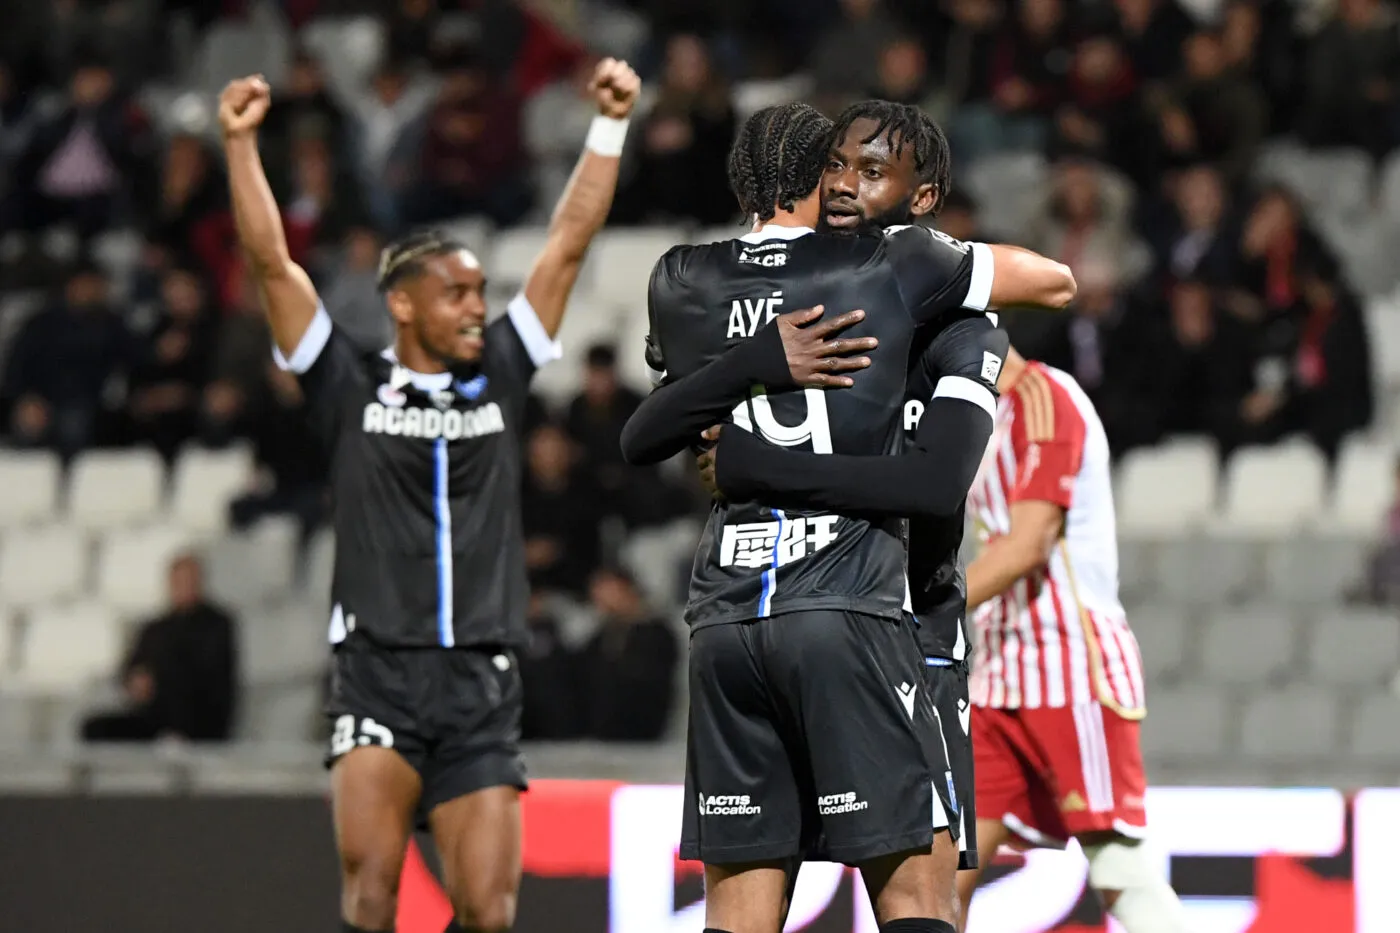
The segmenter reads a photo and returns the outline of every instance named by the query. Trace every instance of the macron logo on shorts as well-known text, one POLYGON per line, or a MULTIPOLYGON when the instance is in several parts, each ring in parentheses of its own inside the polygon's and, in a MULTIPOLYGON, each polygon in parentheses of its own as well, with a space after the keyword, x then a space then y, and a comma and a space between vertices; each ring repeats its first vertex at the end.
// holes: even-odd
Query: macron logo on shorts
POLYGON ((896 688, 901 702, 910 718, 914 719, 914 712, 915 698, 917 687, 904 682, 896 688))

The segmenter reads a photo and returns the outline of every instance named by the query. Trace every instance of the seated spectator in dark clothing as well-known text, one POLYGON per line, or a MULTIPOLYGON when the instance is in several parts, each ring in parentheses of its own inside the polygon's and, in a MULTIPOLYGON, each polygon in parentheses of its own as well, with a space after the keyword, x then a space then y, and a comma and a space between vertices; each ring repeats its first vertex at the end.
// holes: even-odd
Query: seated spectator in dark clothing
POLYGON ((1380 0, 1339 0, 1334 16, 1312 37, 1307 50, 1302 111, 1299 116, 1298 132, 1306 144, 1320 147, 1361 146, 1379 158, 1396 145, 1396 113, 1400 103, 1400 33, 1394 8, 1380 0))
POLYGON ((1155 254, 1156 274, 1165 282, 1185 280, 1200 277, 1218 281, 1227 273, 1231 248, 1227 238, 1227 203, 1224 183, 1218 171, 1206 164, 1198 164, 1179 173, 1169 184, 1171 204, 1166 210, 1169 216, 1149 225, 1149 238, 1155 254))
POLYGON ((197 741, 225 741, 231 737, 239 685, 237 646, 232 617, 203 596, 200 563, 193 555, 183 555, 173 560, 170 570, 170 606, 166 613, 144 624, 119 676, 128 702, 124 710, 91 716, 82 726, 82 738, 91 741, 150 741, 168 736, 197 741))
POLYGON ((8 216, 0 220, 0 228, 13 225, 31 232, 59 224, 72 225, 84 239, 117 225, 128 215, 141 185, 150 179, 147 124, 143 113, 118 92, 114 75, 104 64, 87 63, 73 71, 67 99, 58 113, 37 123, 14 168, 8 216))
POLYGON ((211 376, 217 322, 207 308, 201 280, 190 270, 175 269, 164 276, 159 317, 137 359, 129 378, 128 409, 135 440, 151 443, 168 460, 197 432, 204 389, 211 376))
POLYGON ((1231 246, 1228 280, 1232 286, 1229 304, 1236 314, 1258 320, 1288 312, 1299 300, 1298 272, 1308 264, 1322 264, 1335 268, 1337 264, 1328 247, 1306 224, 1302 211, 1293 195, 1285 188, 1274 186, 1262 191, 1247 213, 1238 238, 1231 246))
POLYGON ((966 242, 983 241, 991 238, 982 235, 977 202, 969 195, 955 187, 946 197, 937 219, 937 229, 956 239, 966 242))
POLYGON ((1304 60, 1304 40, 1293 29, 1294 10, 1289 0, 1231 0, 1225 6, 1221 32, 1227 66, 1235 74, 1246 78, 1263 93, 1269 109, 1269 134, 1283 134, 1293 127, 1301 96, 1298 91, 1304 60))
POLYGON ((1218 166, 1228 183, 1235 184, 1245 180, 1268 125, 1268 105, 1260 89, 1253 84, 1251 76, 1229 69, 1221 34, 1212 30, 1201 30, 1190 37, 1184 47, 1185 75, 1169 89, 1166 101, 1159 114, 1161 138, 1166 153, 1164 167, 1174 167, 1191 161, 1210 161, 1218 166))
POLYGON ((221 284, 228 273, 233 253, 233 230, 225 179, 220 168, 203 142, 197 136, 180 134, 173 137, 166 147, 157 196, 146 222, 147 241, 160 248, 172 262, 198 266, 203 273, 221 284))
POLYGON ((578 661, 562 642, 559 623, 548 611, 540 594, 532 593, 527 613, 528 643, 520 652, 518 660, 523 687, 522 738, 526 740, 556 740, 578 738, 582 730, 584 715, 578 691, 578 661))
POLYGON ((444 75, 436 102, 410 131, 417 138, 419 147, 418 182, 406 194, 400 209, 400 221, 409 226, 432 223, 464 215, 484 215, 500 226, 518 222, 533 204, 521 124, 521 99, 510 85, 493 81, 477 55, 460 51, 444 75))
POLYGON ((579 467, 573 446, 564 431, 551 423, 535 429, 528 443, 522 499, 522 515, 527 569, 533 589, 583 596, 590 576, 599 563, 601 550, 600 525, 605 515, 601 491, 586 470, 579 467))
POLYGON ((642 401, 639 395, 620 383, 616 367, 616 351, 611 345, 599 344, 588 348, 584 370, 582 392, 572 400, 567 413, 565 428, 582 452, 583 464, 594 473, 599 483, 609 490, 617 490, 622 486, 624 461, 620 449, 620 434, 623 426, 642 401))
POLYGON ((1175 0, 1114 0, 1118 25, 1126 53, 1138 76, 1145 82, 1159 83, 1175 77, 1180 65, 1181 44, 1194 29, 1192 19, 1175 0))
POLYGON ((92 265, 80 267, 68 280, 62 300, 26 321, 12 345, 6 370, 4 397, 11 402, 11 437, 24 446, 48 446, 69 457, 96 443, 105 443, 115 439, 117 420, 106 396, 113 380, 128 373, 137 358, 138 346, 121 318, 108 305, 108 284, 100 269, 92 265))
POLYGON ((368 215, 368 209, 361 195, 358 178, 348 160, 340 164, 325 139, 318 136, 305 136, 295 141, 292 150, 292 181, 283 215, 288 246, 293 259, 319 272, 322 249, 339 244, 351 228, 364 222, 368 215))
POLYGON ((1071 154, 1090 157, 1110 165, 1141 181, 1140 108, 1137 77, 1121 43, 1111 34, 1099 33, 1086 36, 1075 47, 1062 103, 1056 109, 1050 148, 1052 155, 1071 154))
POLYGON ((231 503, 231 519, 235 528, 246 528, 268 514, 291 514, 301 521, 303 537, 308 537, 325 517, 326 505, 327 452, 306 428, 303 393, 294 375, 281 370, 269 361, 266 365, 266 383, 247 400, 246 429, 253 441, 257 471, 254 490, 231 503))
POLYGON ((632 135, 635 141, 635 166, 619 192, 613 217, 627 223, 690 221, 714 225, 730 221, 738 211, 727 182, 727 158, 735 130, 735 117, 728 86, 714 68, 706 44, 693 34, 673 35, 667 45, 665 65, 655 103, 632 135))
POLYGON ((1370 425, 1374 409, 1371 352, 1361 306, 1355 295, 1340 281, 1339 271, 1322 260, 1304 265, 1300 275, 1300 300, 1294 312, 1297 340, 1289 387, 1296 426, 1308 435, 1330 459, 1334 459, 1346 435, 1370 425))
POLYGON ((318 60, 303 49, 294 55, 286 86, 275 91, 269 111, 259 132, 259 144, 275 191, 281 202, 288 199, 297 180, 292 169, 294 152, 299 141, 309 138, 322 139, 333 152, 346 152, 351 139, 349 118, 328 91, 323 70, 318 60))
POLYGON ((618 741, 654 741, 664 736, 672 711, 679 649, 677 638, 666 622, 649 611, 631 575, 618 568, 604 568, 595 573, 590 583, 590 598, 601 619, 601 627, 578 657, 578 669, 585 681, 581 696, 588 709, 588 734, 595 738, 618 741))

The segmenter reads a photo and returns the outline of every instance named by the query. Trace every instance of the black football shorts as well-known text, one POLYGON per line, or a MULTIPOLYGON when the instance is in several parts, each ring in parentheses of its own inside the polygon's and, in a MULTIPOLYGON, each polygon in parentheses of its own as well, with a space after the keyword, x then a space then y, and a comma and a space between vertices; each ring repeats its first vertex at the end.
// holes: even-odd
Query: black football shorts
POLYGON ((526 788, 525 770, 519 749, 523 691, 517 662, 511 650, 492 648, 392 648, 380 646, 362 634, 352 632, 333 652, 331 692, 327 710, 333 728, 326 760, 327 768, 359 746, 378 745, 393 748, 420 774, 423 786, 418 823, 425 826, 426 815, 439 804, 494 785, 526 788))
POLYGON ((978 867, 972 742, 970 736, 970 706, 967 668, 965 664, 940 658, 926 658, 925 663, 925 686, 933 702, 934 713, 938 720, 938 745, 925 750, 933 772, 935 788, 946 816, 947 828, 959 844, 959 870, 965 870, 978 867))
POLYGON ((716 864, 801 857, 820 844, 827 858, 853 865, 885 854, 929 847, 944 808, 935 802, 934 783, 944 779, 929 767, 924 748, 938 742, 936 714, 925 684, 924 660, 910 623, 854 613, 829 610, 796 612, 758 621, 709 626, 692 632, 690 658, 690 709, 681 857, 716 864))

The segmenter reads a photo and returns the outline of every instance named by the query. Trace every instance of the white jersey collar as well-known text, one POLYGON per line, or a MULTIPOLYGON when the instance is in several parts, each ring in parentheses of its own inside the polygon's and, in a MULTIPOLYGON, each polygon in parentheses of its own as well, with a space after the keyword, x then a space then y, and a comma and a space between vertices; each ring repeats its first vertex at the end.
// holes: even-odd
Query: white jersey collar
POLYGON ((417 390, 424 392, 445 390, 451 385, 453 376, 450 372, 434 373, 419 373, 399 364, 393 348, 389 347, 382 351, 381 357, 394 364, 389 383, 393 389, 401 389, 404 385, 411 384, 417 390))
POLYGON ((755 244, 777 239, 788 240, 793 240, 815 232, 811 227, 797 227, 769 224, 738 238, 743 242, 755 244))

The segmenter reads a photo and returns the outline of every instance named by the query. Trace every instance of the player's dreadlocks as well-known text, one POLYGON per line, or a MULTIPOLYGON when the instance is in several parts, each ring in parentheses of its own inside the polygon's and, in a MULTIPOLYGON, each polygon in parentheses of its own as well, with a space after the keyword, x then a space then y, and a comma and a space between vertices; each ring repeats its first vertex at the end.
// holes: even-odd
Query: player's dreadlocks
POLYGON ((381 292, 391 291, 400 281, 419 275, 423 271, 422 260, 467 249, 464 244, 441 231, 426 230, 411 233, 389 244, 382 250, 378 269, 377 284, 381 292))
POLYGON ((812 193, 819 184, 828 154, 832 122, 813 107, 800 103, 790 103, 761 109, 743 123, 729 155, 728 172, 730 186, 744 213, 761 221, 772 220, 777 209, 792 211, 797 201, 812 193))
POLYGON ((933 211, 934 216, 941 210, 951 187, 951 154, 948 141, 940 126, 916 106, 880 100, 867 100, 851 105, 837 117, 833 139, 841 140, 856 120, 868 119, 878 123, 878 128, 861 142, 868 143, 885 134, 895 156, 900 155, 906 145, 912 146, 916 172, 919 183, 931 183, 937 190, 933 211))

